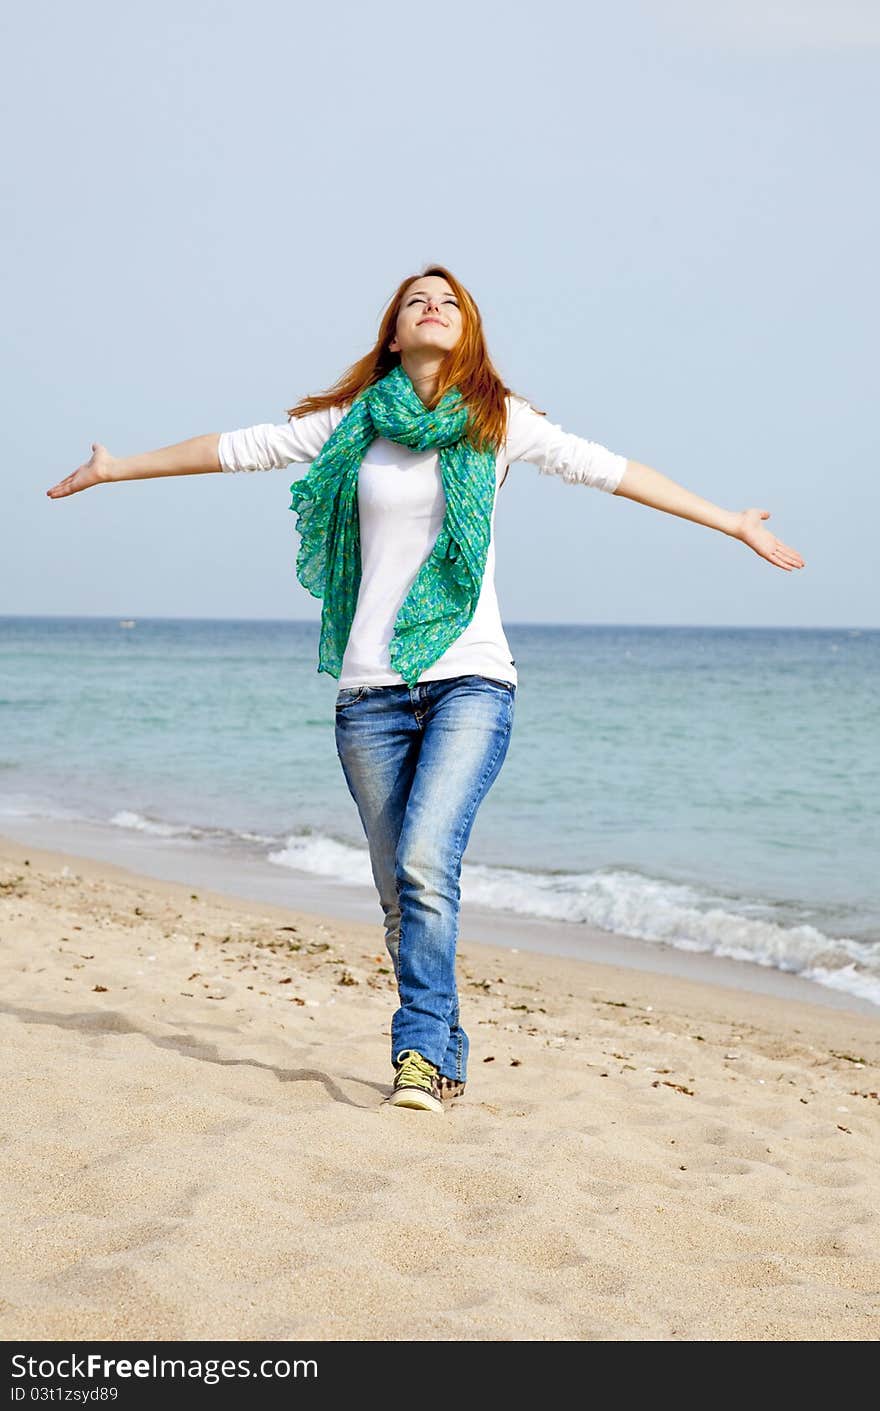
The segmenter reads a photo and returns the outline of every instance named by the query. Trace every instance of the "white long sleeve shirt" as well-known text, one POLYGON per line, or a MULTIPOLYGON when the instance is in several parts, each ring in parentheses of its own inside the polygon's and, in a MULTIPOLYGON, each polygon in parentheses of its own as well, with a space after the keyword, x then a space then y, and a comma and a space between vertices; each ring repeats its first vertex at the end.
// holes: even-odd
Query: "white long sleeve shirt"
MULTIPOLYGON (((390 667, 389 648, 396 616, 419 569, 430 554, 443 523, 446 505, 437 451, 418 452, 379 437, 368 448, 358 472, 358 500, 362 571, 356 610, 344 655, 338 687, 403 684, 403 677, 390 667)), ((627 466, 627 457, 559 428, 523 399, 512 394, 508 398, 508 436, 496 457, 496 491, 509 462, 534 462, 541 473, 558 475, 570 483, 588 485, 613 494, 627 466)), ((222 470, 236 472, 282 468, 293 462, 312 463, 348 409, 338 405, 278 425, 268 423, 221 433, 218 452, 222 470)), ((490 540, 478 603, 470 623, 438 659, 419 676, 420 682, 465 674, 478 674, 517 684, 517 673, 503 627, 495 590, 495 506, 493 502, 490 540)))

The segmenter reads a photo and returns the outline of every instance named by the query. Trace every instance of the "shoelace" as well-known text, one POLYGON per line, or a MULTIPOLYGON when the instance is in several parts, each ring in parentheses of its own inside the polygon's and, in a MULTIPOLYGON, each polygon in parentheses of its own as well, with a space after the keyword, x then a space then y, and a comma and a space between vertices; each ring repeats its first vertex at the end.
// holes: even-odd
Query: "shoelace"
POLYGON ((437 1075, 433 1066, 416 1051, 409 1051, 401 1064, 399 1065, 396 1086, 414 1086, 431 1092, 437 1075))

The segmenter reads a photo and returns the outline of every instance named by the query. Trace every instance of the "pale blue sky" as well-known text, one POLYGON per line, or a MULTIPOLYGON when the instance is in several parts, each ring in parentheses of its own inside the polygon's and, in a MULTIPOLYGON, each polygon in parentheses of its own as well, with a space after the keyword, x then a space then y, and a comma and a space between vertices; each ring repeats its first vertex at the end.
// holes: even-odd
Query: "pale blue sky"
POLYGON ((878 626, 877 250, 880 246, 876 173, 880 21, 873 3, 672 2, 448 4, 434 10, 403 4, 178 3, 49 5, 37 0, 4 19, 3 379, 6 398, 1 612, 313 618, 320 607, 294 580, 296 545, 287 471, 125 483, 50 502, 44 491, 88 456, 93 439, 124 455, 200 434, 285 418, 285 407, 330 383, 372 344, 381 312, 399 280, 432 259, 449 265, 477 297, 500 373, 562 426, 651 465, 726 508, 768 507, 768 526, 806 557, 806 569, 788 575, 720 533, 514 464, 499 498, 497 583, 504 621, 878 626))

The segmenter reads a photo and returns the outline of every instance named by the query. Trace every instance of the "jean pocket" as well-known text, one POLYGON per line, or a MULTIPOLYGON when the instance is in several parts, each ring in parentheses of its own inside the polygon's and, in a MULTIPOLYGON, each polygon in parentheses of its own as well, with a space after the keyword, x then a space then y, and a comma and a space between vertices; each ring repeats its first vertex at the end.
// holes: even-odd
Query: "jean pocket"
POLYGON ((514 697, 516 690, 516 685, 514 683, 480 674, 474 678, 480 681, 502 689, 510 695, 514 697))
POLYGON ((346 707, 354 704, 365 696, 369 688, 365 686, 341 688, 338 692, 335 703, 335 709, 338 711, 346 707))

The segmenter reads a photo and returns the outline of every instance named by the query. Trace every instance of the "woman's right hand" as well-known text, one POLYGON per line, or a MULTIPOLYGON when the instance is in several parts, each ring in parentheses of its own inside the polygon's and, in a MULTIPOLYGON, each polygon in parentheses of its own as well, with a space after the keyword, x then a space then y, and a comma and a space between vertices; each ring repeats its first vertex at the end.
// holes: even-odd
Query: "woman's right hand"
POLYGON ((46 492, 48 497, 59 498, 72 494, 98 484, 113 480, 113 468, 116 460, 101 443, 91 443, 92 454, 88 461, 79 466, 75 471, 60 481, 46 492))

